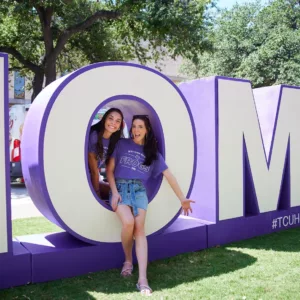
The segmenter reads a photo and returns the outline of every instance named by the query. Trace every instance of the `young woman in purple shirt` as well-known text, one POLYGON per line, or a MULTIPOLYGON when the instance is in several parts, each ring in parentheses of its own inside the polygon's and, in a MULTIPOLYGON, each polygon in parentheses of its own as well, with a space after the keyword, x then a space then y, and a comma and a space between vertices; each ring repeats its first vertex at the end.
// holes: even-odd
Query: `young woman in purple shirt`
POLYGON ((137 287, 143 295, 151 295, 153 290, 148 286, 147 274, 147 265, 148 259, 147 240, 145 234, 144 227, 148 200, 145 187, 142 183, 151 177, 155 177, 162 173, 166 178, 168 182, 180 201, 185 215, 192 211, 190 204, 195 201, 187 199, 182 192, 175 178, 170 171, 163 158, 157 149, 157 142, 154 136, 151 124, 149 118, 144 115, 137 115, 133 117, 130 133, 133 139, 120 139, 116 146, 114 151, 109 160, 107 167, 107 177, 111 188, 110 201, 113 210, 116 212, 122 223, 121 239, 125 257, 125 261, 120 275, 126 276, 130 276, 133 270, 132 257, 133 237, 135 238, 137 261, 138 259, 139 277, 137 287))
POLYGON ((94 189, 98 196, 102 199, 108 199, 110 189, 108 183, 99 180, 99 170, 105 163, 113 152, 116 144, 121 137, 123 137, 123 129, 124 125, 123 120, 123 114, 119 109, 115 108, 110 108, 102 117, 101 121, 91 127, 89 139, 88 150, 88 162, 92 184, 94 189))

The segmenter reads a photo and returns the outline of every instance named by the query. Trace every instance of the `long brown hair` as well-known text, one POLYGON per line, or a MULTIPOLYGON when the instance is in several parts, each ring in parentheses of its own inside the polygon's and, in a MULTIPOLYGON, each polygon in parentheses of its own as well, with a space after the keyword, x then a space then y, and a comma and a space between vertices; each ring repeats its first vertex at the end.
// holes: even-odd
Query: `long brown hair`
POLYGON ((132 122, 130 131, 131 137, 132 135, 132 129, 133 121, 137 119, 139 119, 143 121, 147 130, 147 133, 145 137, 145 141, 144 145, 143 150, 145 156, 145 160, 143 164, 147 166, 150 166, 153 161, 157 159, 157 141, 154 134, 151 123, 149 119, 148 115, 134 115, 132 119, 132 122))
POLYGON ((109 158, 113 152, 116 144, 120 138, 124 137, 123 134, 124 122, 124 118, 123 114, 121 110, 117 108, 112 108, 108 110, 107 110, 105 114, 103 116, 100 122, 92 126, 91 125, 90 133, 94 131, 96 131, 98 135, 97 148, 97 159, 103 160, 104 151, 103 147, 103 143, 102 140, 105 129, 105 123, 107 118, 112 112, 116 112, 120 114, 121 116, 121 123, 120 130, 119 130, 112 134, 110 138, 108 150, 106 155, 106 159, 105 163, 107 163, 109 159, 109 158))

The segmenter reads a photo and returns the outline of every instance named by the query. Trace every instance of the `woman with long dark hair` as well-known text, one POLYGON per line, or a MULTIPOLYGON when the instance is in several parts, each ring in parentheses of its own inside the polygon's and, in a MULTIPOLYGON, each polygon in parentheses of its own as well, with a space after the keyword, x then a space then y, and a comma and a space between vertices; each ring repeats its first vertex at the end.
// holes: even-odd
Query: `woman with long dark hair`
POLYGON ((124 125, 123 118, 124 120, 123 113, 118 108, 112 108, 107 110, 103 116, 101 121, 91 127, 90 132, 88 150, 88 163, 93 187, 98 196, 102 199, 108 199, 109 195, 109 184, 99 180, 99 169, 104 166, 113 152, 116 144, 121 137, 123 137, 123 129, 124 125))
POLYGON ((192 211, 190 204, 195 201, 187 199, 182 192, 175 178, 168 168, 162 156, 158 151, 157 144, 149 118, 145 115, 133 115, 131 130, 131 139, 120 139, 114 151, 109 160, 107 167, 107 176, 111 189, 110 201, 112 209, 116 212, 122 223, 121 239, 125 257, 125 261, 120 275, 126 276, 130 276, 133 269, 132 260, 133 237, 135 241, 139 271, 139 277, 137 287, 143 295, 151 295, 152 291, 148 284, 147 275, 147 263, 148 259, 147 240, 145 234, 144 227, 148 200, 145 187, 142 183, 146 181, 151 177, 155 177, 162 173, 166 178, 171 187, 180 201, 185 215, 192 211))

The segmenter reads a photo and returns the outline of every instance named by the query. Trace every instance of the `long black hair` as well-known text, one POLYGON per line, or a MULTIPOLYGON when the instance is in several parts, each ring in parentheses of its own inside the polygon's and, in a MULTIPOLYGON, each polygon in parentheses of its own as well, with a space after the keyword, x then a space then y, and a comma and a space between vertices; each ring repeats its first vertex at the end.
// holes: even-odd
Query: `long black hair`
POLYGON ((147 130, 147 135, 146 133, 145 140, 143 150, 145 157, 144 165, 149 166, 150 166, 153 161, 157 159, 157 150, 158 152, 157 145, 157 141, 154 134, 151 123, 148 116, 146 115, 134 115, 132 121, 130 132, 130 133, 132 137, 132 129, 133 121, 137 119, 144 121, 145 126, 147 130))
POLYGON ((111 135, 109 143, 108 151, 107 151, 105 163, 108 163, 108 161, 110 157, 114 150, 116 144, 120 138, 124 137, 123 135, 124 121, 123 123, 124 118, 123 114, 120 109, 116 108, 112 108, 108 110, 107 110, 103 116, 100 122, 92 126, 91 125, 90 134, 94 131, 96 131, 98 135, 97 148, 97 159, 99 159, 103 160, 104 151, 103 146, 102 139, 105 129, 105 123, 107 118, 112 112, 116 112, 120 114, 121 116, 121 124, 120 129, 111 135))

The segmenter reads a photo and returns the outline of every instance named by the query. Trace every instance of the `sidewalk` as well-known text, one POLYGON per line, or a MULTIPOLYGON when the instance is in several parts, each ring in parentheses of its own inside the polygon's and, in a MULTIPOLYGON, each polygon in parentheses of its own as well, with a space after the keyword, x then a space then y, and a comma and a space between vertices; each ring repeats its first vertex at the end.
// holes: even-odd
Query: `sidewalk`
POLYGON ((42 215, 33 203, 31 199, 29 197, 27 198, 21 199, 17 199, 17 200, 12 198, 12 220, 22 218, 26 218, 42 216, 42 215))
POLYGON ((22 218, 26 218, 42 216, 42 215, 33 203, 27 192, 26 188, 21 186, 13 186, 12 184, 11 189, 11 202, 12 220, 22 218))

